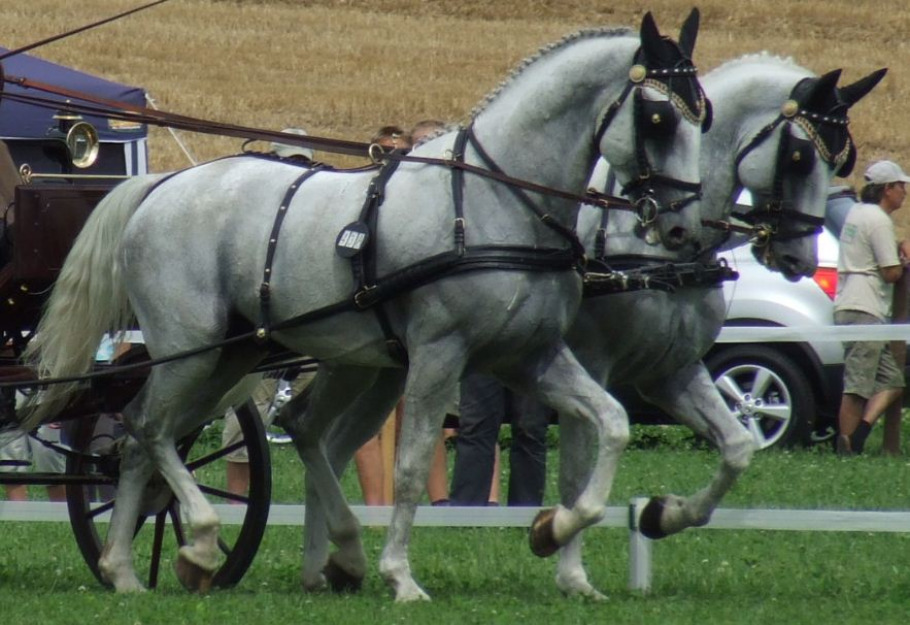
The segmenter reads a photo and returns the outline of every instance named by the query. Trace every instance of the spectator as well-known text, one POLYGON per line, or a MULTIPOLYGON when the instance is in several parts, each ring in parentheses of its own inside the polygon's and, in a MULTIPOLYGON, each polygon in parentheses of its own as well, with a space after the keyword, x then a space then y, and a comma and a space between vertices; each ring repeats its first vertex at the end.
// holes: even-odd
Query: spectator
MULTIPOLYGON (((835 300, 834 319, 837 325, 873 325, 889 323, 893 296, 893 284, 901 278, 910 253, 910 242, 896 244, 894 226, 891 215, 901 207, 906 197, 905 185, 910 179, 895 162, 878 160, 865 171, 865 185, 861 191, 861 202, 850 209, 841 233, 838 266, 838 286, 835 300)), ((839 434, 837 440, 837 453, 845 455, 862 453, 867 438, 874 424, 890 405, 901 398, 904 386, 903 373, 897 365, 887 341, 845 341, 844 389, 839 414, 839 434)))
MULTIPOLYGON (((62 474, 66 472, 66 459, 63 454, 45 445, 45 441, 56 446, 67 447, 61 424, 41 425, 36 432, 37 440, 21 430, 3 434, 3 440, 8 442, 0 448, 0 471, 7 473, 19 473, 26 472, 31 468, 40 473, 58 473, 62 474)), ((4 484, 6 499, 12 501, 26 501, 28 497, 27 484, 8 484, 4 484)), ((48 484, 46 487, 49 500, 59 502, 66 501, 66 490, 64 484, 48 484)))
POLYGON ((456 457, 451 492, 452 506, 484 506, 498 503, 490 494, 498 492, 499 472, 494 472, 500 427, 507 418, 511 420, 512 438, 510 449, 510 472, 507 501, 509 506, 538 506, 542 504, 546 478, 546 432, 553 412, 538 402, 514 393, 492 378, 481 374, 469 374, 462 380, 459 425, 456 441, 456 457))
MULTIPOLYGON (((257 411, 267 428, 272 424, 280 409, 291 397, 303 391, 316 375, 312 373, 302 373, 298 367, 276 372, 271 376, 264 377, 253 393, 252 398, 257 411)), ((227 490, 233 494, 244 495, 249 491, 250 479, 249 460, 246 447, 241 447, 225 456, 226 468, 227 490)), ((222 433, 222 448, 241 441, 242 433, 235 411, 231 409, 226 413, 222 433)))
POLYGON ((371 143, 377 144, 388 151, 397 150, 408 151, 412 146, 412 142, 411 138, 401 127, 394 125, 382 126, 371 139, 371 143))
POLYGON ((446 127, 445 123, 439 120, 426 119, 418 122, 413 126, 409 134, 412 148, 440 134, 446 127))
MULTIPOLYGON (((313 163, 314 153, 313 149, 307 147, 296 145, 277 142, 271 142, 271 153, 279 157, 284 159, 306 163, 313 163)), ((298 128, 285 128, 282 132, 286 134, 290 134, 304 136, 308 134, 305 130, 298 128)))

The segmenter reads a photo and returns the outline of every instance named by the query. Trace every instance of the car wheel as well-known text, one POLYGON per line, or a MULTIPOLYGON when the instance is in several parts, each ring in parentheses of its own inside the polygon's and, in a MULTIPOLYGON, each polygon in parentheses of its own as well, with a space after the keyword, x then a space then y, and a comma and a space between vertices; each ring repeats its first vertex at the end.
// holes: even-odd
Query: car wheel
POLYGON ((735 416, 754 437, 760 450, 775 446, 789 446, 807 443, 815 413, 815 400, 809 380, 789 356, 772 348, 752 344, 736 346, 720 350, 705 360, 718 389, 735 416))

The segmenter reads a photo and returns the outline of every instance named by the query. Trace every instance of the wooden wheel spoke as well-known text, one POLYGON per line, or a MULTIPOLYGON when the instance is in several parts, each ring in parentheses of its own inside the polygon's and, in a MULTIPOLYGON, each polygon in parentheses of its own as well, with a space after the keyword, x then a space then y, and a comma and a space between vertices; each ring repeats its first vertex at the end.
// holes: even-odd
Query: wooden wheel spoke
POLYGON ((166 510, 156 515, 155 520, 151 559, 148 585, 150 589, 156 588, 160 569, 160 565, 163 549, 163 543, 168 511, 166 510))
POLYGON ((247 504, 249 503, 249 497, 245 495, 233 493, 226 490, 202 484, 198 484, 201 491, 205 494, 210 495, 233 502, 247 504))
POLYGON ((218 543, 219 548, 223 555, 228 556, 232 553, 233 549, 219 534, 218 543))
POLYGON ((167 508, 166 513, 171 519, 172 524, 175 537, 179 546, 183 546, 187 544, 186 536, 184 531, 183 522, 180 516, 179 505, 176 499, 173 499, 167 508))

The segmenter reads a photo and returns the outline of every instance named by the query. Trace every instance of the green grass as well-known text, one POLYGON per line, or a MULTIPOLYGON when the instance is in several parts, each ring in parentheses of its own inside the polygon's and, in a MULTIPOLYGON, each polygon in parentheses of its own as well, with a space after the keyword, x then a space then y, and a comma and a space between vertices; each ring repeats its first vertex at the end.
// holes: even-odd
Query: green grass
MULTIPOLYGON (((375 571, 385 532, 374 527, 364 530, 370 568, 363 592, 357 596, 304 595, 299 589, 301 528, 270 527, 251 569, 237 588, 202 597, 188 595, 178 587, 167 563, 158 590, 142 596, 120 597, 100 588, 82 562, 67 525, 51 523, 4 523, 0 551, 0 610, 4 623, 251 623, 317 622, 338 623, 644 623, 822 623, 903 623, 906 617, 910 584, 910 534, 692 530, 654 544, 654 587, 647 597, 628 591, 628 535, 624 529, 594 529, 586 535, 586 566, 595 585, 611 597, 605 605, 563 598, 553 585, 554 563, 530 555, 524 529, 415 528, 410 557, 415 575, 435 600, 429 605, 396 606, 375 571)), ((870 455, 860 458, 838 459, 827 448, 758 454, 749 470, 724 503, 724 507, 910 509, 910 473, 907 459, 880 456, 873 438, 870 455)), ((636 430, 636 445, 624 454, 610 503, 623 506, 631 496, 673 492, 689 494, 706 483, 718 463, 718 454, 702 447, 680 429, 636 430)), ((302 474, 296 455, 286 446, 273 446, 276 503, 301 502, 302 474)), ((352 500, 360 501, 355 474, 350 470, 341 481, 352 500)), ((551 453, 547 500, 555 499, 556 456, 551 453)))

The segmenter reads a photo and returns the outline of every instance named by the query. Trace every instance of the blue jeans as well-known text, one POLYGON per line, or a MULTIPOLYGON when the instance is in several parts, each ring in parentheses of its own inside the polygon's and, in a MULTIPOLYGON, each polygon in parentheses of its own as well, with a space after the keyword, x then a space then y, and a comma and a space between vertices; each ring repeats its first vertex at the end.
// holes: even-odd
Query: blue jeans
POLYGON ((546 480, 546 434, 552 413, 550 409, 536 401, 514 393, 492 378, 478 373, 464 377, 461 386, 460 418, 456 446, 456 456, 450 497, 452 505, 484 506, 488 503, 493 475, 494 451, 502 423, 508 419, 512 426, 512 441, 509 454, 510 470, 507 501, 510 506, 541 506, 546 480))

